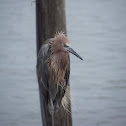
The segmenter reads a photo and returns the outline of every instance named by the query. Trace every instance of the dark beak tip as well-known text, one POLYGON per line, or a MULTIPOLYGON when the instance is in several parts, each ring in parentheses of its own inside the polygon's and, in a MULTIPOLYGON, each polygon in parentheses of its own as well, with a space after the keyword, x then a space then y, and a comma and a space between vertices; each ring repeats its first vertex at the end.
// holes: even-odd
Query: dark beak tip
POLYGON ((82 59, 80 60, 84 61, 83 58, 80 57, 79 59, 82 59))
POLYGON ((71 47, 68 46, 66 47, 67 51, 68 51, 76 56, 83 61, 83 58, 74 51, 71 47))

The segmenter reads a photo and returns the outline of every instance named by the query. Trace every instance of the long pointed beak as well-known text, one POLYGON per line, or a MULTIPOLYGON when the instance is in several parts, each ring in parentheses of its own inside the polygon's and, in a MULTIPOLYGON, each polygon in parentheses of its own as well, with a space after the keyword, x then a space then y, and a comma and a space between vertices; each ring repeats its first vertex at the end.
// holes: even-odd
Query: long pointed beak
POLYGON ((66 46, 66 48, 65 46, 66 50, 73 54, 80 59, 83 60, 81 56, 74 51, 70 46, 66 46))

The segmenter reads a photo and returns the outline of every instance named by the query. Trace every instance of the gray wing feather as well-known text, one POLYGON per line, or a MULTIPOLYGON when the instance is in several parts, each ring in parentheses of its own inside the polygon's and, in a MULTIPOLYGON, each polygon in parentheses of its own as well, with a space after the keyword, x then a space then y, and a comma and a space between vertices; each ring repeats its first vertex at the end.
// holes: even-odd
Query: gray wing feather
POLYGON ((37 65, 37 75, 38 81, 42 94, 43 98, 46 99, 47 99, 49 85, 48 82, 49 78, 47 65, 45 61, 49 56, 50 54, 49 48, 50 44, 49 44, 52 40, 53 39, 48 39, 48 40, 44 42, 44 43, 40 49, 39 54, 38 52, 37 65))

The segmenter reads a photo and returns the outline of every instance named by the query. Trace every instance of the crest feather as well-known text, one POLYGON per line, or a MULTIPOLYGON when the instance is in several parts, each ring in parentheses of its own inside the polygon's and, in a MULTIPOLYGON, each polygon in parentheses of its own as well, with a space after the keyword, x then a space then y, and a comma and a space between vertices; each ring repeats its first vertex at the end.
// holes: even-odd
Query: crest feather
POLYGON ((58 40, 63 40, 61 41, 68 45, 70 44, 70 43, 66 36, 64 32, 60 31, 61 32, 56 32, 56 33, 54 37, 54 38, 58 40))
POLYGON ((57 33, 56 31, 55 38, 62 36, 66 37, 65 33, 61 31, 58 31, 57 33))

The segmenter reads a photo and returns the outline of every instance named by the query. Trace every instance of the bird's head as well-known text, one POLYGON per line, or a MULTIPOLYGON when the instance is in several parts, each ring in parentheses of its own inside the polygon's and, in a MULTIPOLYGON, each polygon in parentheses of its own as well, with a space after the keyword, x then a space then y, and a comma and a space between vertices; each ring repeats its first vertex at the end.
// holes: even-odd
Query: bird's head
POLYGON ((58 52, 61 51, 69 52, 73 54, 79 58, 79 59, 83 60, 81 56, 74 51, 70 46, 70 42, 69 41, 63 32, 60 32, 56 33, 56 34, 52 43, 51 44, 51 49, 52 53, 58 52))

